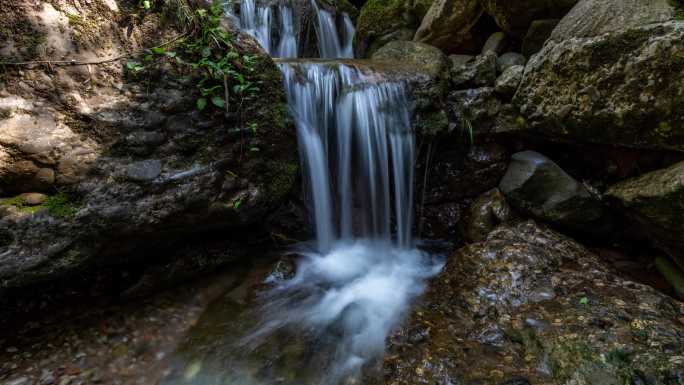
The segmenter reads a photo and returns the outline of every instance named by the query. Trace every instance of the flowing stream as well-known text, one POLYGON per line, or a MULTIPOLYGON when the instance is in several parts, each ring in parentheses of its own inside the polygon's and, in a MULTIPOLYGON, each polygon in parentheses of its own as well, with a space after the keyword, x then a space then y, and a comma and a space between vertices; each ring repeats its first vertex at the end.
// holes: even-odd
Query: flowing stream
MULTIPOLYGON (((195 384, 208 384, 220 377, 225 384, 358 384, 366 373, 377 369, 383 355, 386 338, 408 312, 412 300, 423 292, 425 280, 442 269, 439 260, 416 248, 412 235, 413 221, 415 140, 411 125, 411 102, 404 83, 385 80, 385 76, 348 61, 291 59, 298 56, 298 26, 292 4, 281 2, 276 5, 258 4, 253 0, 245 0, 238 6, 231 7, 231 14, 273 57, 290 58, 279 60, 291 112, 296 124, 305 191, 315 232, 315 241, 299 247, 295 273, 287 280, 271 276, 272 288, 264 294, 258 312, 236 312, 235 320, 222 323, 226 334, 237 334, 221 347, 221 368, 192 377, 195 384), (248 330, 243 335, 235 330, 248 330)), ((352 57, 353 26, 349 16, 333 14, 312 2, 320 57, 340 59, 352 57)))

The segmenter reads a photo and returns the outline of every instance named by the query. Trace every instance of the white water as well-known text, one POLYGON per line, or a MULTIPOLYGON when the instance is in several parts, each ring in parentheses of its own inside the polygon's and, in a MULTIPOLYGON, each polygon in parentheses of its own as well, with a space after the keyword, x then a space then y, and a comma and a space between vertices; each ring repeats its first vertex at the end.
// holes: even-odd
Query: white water
MULTIPOLYGON (((263 311, 263 320, 242 343, 246 351, 258 351, 276 334, 288 331, 314 344, 321 354, 327 354, 324 366, 312 363, 317 373, 313 378, 297 380, 302 384, 338 384, 360 375, 361 371, 383 356, 385 339, 408 312, 411 302, 424 291, 424 281, 438 272, 442 265, 428 254, 415 248, 412 237, 415 140, 411 125, 411 104, 404 83, 386 81, 382 75, 341 63, 325 62, 282 61, 279 65, 283 75, 289 106, 296 125, 305 191, 315 232, 314 245, 301 247, 295 278, 277 284, 266 296, 263 311)), ((256 37, 269 53, 283 57, 296 57, 297 48, 294 18, 289 4, 281 5, 276 12, 277 23, 252 0, 245 0, 241 6, 240 21, 246 31, 256 37), (268 20, 275 31, 263 27, 268 20), (279 41, 270 40, 271 35, 279 37, 279 41)), ((352 57, 353 24, 346 15, 341 20, 312 1, 317 17, 316 30, 320 55, 325 58, 352 57)), ((257 383, 281 383, 275 378, 265 378, 257 383)))
MULTIPOLYGON (((254 0, 242 0, 239 4, 239 11, 236 15, 232 2, 227 2, 227 13, 237 21, 242 30, 255 38, 266 52, 275 57, 286 58, 298 58, 298 38, 300 33, 293 8, 293 0, 283 1, 277 6, 270 2, 258 2, 254 0)), ((318 42, 318 50, 321 58, 350 58, 354 56, 352 47, 355 30, 350 18, 347 14, 335 15, 326 10, 319 7, 315 0, 311 0, 311 5, 316 15, 316 22, 314 26, 318 42), (342 25, 342 31, 338 34, 337 27, 338 22, 342 25)))

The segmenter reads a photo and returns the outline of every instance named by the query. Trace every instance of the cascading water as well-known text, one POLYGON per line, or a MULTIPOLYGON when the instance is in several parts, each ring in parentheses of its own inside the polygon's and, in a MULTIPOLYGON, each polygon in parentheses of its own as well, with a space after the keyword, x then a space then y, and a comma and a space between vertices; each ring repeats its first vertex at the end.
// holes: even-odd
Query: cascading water
MULTIPOLYGON (((237 8, 239 12, 235 13, 236 8, 231 0, 227 4, 227 14, 235 19, 242 30, 257 39, 262 48, 272 56, 283 58, 297 58, 299 49, 297 41, 300 33, 297 27, 293 3, 287 0, 276 5, 271 2, 258 2, 254 0, 242 0, 237 8)), ((341 15, 342 32, 338 34, 336 17, 331 12, 319 7, 315 0, 311 0, 311 7, 315 15, 315 22, 314 27, 318 41, 318 50, 321 58, 353 58, 353 38, 355 30, 350 17, 346 14, 341 15)))
MULTIPOLYGON (((280 60, 289 107, 296 124, 305 187, 316 235, 315 242, 301 246, 295 275, 289 280, 272 279, 273 288, 265 293, 258 316, 239 316, 240 323, 255 324, 250 333, 224 348, 231 359, 221 361, 224 384, 283 384, 332 385, 358 383, 362 374, 370 371, 382 356, 385 339, 406 313, 412 300, 422 293, 425 280, 439 271, 442 265, 438 260, 414 247, 412 236, 415 141, 411 125, 411 103, 404 83, 389 80, 368 68, 338 61, 280 60)), ((244 0, 240 5, 240 25, 273 56, 297 57, 297 32, 291 4, 284 2, 275 7, 244 0)), ((319 55, 327 59, 352 57, 353 24, 346 15, 340 18, 310 1, 315 12, 319 55)), ((217 375, 210 375, 204 384, 216 380, 217 375)))

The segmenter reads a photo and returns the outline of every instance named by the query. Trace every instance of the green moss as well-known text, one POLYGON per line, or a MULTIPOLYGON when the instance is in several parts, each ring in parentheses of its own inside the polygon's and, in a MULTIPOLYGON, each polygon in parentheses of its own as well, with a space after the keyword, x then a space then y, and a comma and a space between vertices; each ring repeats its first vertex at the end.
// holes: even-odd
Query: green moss
POLYGON ((18 209, 23 212, 32 214, 40 210, 44 205, 33 206, 25 205, 24 198, 20 195, 13 197, 0 200, 0 205, 8 206, 12 206, 18 209))
POLYGON ((13 206, 23 212, 33 214, 41 210, 46 210, 51 215, 56 218, 68 218, 73 217, 77 211, 77 205, 64 193, 58 193, 58 194, 48 197, 44 203, 40 205, 31 206, 25 204, 24 199, 21 195, 0 200, 0 205, 13 206))
POLYGON ((670 0, 670 2, 675 9, 675 19, 678 20, 684 20, 684 0, 670 0))
POLYGON ((291 163, 277 163, 273 162, 269 166, 273 171, 272 176, 267 188, 269 202, 279 202, 283 200, 287 194, 289 194, 295 184, 299 169, 297 164, 291 163))
POLYGON ((57 194, 49 197, 43 205, 47 210, 49 214, 57 218, 69 218, 74 216, 78 210, 74 202, 71 202, 69 198, 66 194, 62 193, 57 194))

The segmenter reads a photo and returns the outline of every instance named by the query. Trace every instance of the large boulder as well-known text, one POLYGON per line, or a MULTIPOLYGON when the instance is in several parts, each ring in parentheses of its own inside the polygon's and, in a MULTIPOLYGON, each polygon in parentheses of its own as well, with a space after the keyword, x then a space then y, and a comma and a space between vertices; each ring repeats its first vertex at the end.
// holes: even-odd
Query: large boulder
POLYGON ((369 57, 381 47, 391 41, 400 40, 412 40, 417 29, 434 0, 369 0, 361 7, 356 26, 355 49, 358 57, 369 57))
POLYGON ((391 63, 414 67, 416 72, 426 74, 432 78, 442 77, 447 68, 449 63, 447 57, 437 48, 427 44, 409 41, 392 41, 379 49, 371 56, 374 61, 391 63))
POLYGON ((676 17, 677 10, 674 6, 675 2, 668 0, 581 0, 560 22, 552 33, 551 39, 555 41, 561 41, 573 38, 580 38, 595 37, 607 33, 623 33, 631 29, 640 27, 650 24, 655 24, 669 21, 676 17))
POLYGON ((545 221, 587 233, 601 233, 600 222, 603 217, 603 210, 600 201, 589 192, 587 188, 570 176, 555 163, 543 155, 533 151, 525 151, 513 155, 507 171, 500 183, 499 188, 513 207, 545 221))
POLYGON ((684 150, 684 109, 680 108, 684 101, 684 21, 668 21, 676 11, 666 0, 642 1, 627 1, 617 0, 603 1, 583 0, 558 26, 542 50, 532 58, 527 65, 524 78, 514 100, 527 120, 527 127, 533 131, 554 140, 619 145, 640 148, 684 150))
POLYGON ((656 245, 671 255, 681 268, 684 269, 684 223, 682 219, 684 215, 684 162, 680 162, 666 169, 658 170, 614 185, 606 192, 607 196, 617 201, 621 207, 625 209, 629 216, 639 223, 642 231, 652 239, 656 245))
POLYGON ((485 241, 466 246, 449 258, 441 274, 430 283, 429 289, 404 326, 390 337, 384 365, 385 384, 679 384, 684 376, 684 327, 681 322, 684 306, 650 287, 620 278, 596 256, 571 239, 529 221, 500 227, 489 234, 485 241))
POLYGON ((486 12, 493 17, 496 22, 503 30, 516 37, 521 38, 526 34, 532 21, 540 19, 561 18, 577 3, 577 0, 523 0, 516 1, 504 0, 480 0, 486 12))
POLYGON ((471 28, 476 24, 483 11, 481 6, 477 0, 436 0, 432 5, 423 19, 415 35, 414 40, 433 45, 441 49, 447 53, 457 52, 461 46, 472 38, 470 32, 471 28))

